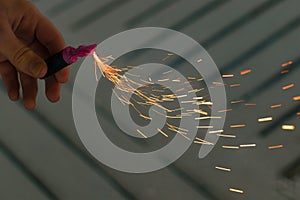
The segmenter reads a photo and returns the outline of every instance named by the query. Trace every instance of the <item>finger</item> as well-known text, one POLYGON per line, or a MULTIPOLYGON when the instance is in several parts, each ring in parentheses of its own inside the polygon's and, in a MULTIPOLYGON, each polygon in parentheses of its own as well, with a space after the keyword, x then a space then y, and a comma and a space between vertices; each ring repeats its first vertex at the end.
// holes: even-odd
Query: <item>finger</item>
MULTIPOLYGON (((36 28, 36 37, 40 43, 46 47, 51 55, 53 55, 64 49, 66 46, 65 42, 61 34, 53 24, 53 23, 43 16, 41 16, 36 28)), ((70 67, 66 67, 55 74, 56 80, 60 83, 64 83, 68 81, 70 67)))
POLYGON ((15 35, 12 30, 7 19, 2 16, 0 18, 0 53, 8 59, 12 65, 16 67, 18 71, 22 72, 30 76, 37 78, 43 77, 46 74, 47 70, 46 64, 42 58, 41 58, 35 53, 30 49, 23 44, 15 35))
POLYGON ((35 108, 36 104, 36 100, 38 88, 37 83, 37 79, 31 77, 23 73, 20 73, 20 81, 22 86, 23 98, 23 103, 26 109, 31 110, 32 110, 35 108))
POLYGON ((6 88, 9 98, 13 101, 17 101, 19 98, 19 85, 18 74, 14 67, 9 63, 7 62, 5 62, 0 64, 0 73, 2 77, 2 80, 6 88))
POLYGON ((46 95, 49 101, 53 102, 54 103, 58 101, 59 101, 60 97, 60 83, 58 83, 56 79, 54 79, 56 78, 52 76, 47 78, 46 79, 46 95))

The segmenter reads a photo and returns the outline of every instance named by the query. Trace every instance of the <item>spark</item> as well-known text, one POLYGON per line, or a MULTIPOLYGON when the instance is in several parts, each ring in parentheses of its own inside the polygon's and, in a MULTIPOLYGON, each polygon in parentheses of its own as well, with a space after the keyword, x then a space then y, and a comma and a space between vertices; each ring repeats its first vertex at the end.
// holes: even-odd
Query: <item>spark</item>
POLYGON ((300 116, 300 112, 297 112, 297 116, 300 116))
POLYGON ((168 70, 170 71, 163 72, 164 75, 170 73, 174 71, 172 70, 168 70))
POLYGON ((229 187, 229 191, 242 194, 244 193, 244 191, 240 189, 230 188, 229 187))
POLYGON ((216 169, 224 171, 231 172, 231 169, 229 168, 217 166, 215 166, 215 170, 216 169))
POLYGON ((175 55, 174 54, 168 53, 166 57, 162 59, 162 61, 166 61, 167 60, 171 57, 175 55))
MULTIPOLYGON (((198 113, 204 115, 208 115, 208 113, 200 109, 198 110, 196 109, 192 110, 196 113, 198 113)), ((197 119, 201 119, 199 118, 194 118, 197 119)))
POLYGON ((288 85, 284 86, 283 85, 282 90, 287 90, 295 86, 293 85, 295 84, 290 84, 288 85))
POLYGON ((212 129, 213 127, 214 126, 204 125, 202 126, 197 126, 198 129, 212 129))
POLYGON ((288 130, 291 131, 295 130, 295 126, 293 125, 282 125, 282 127, 280 127, 284 130, 288 130))
POLYGON ((225 145, 223 146, 222 147, 222 148, 227 149, 239 149, 239 146, 231 146, 225 145))
POLYGON ((228 109, 224 110, 219 110, 218 112, 220 113, 232 111, 232 109, 228 109))
POLYGON ((281 74, 285 74, 289 72, 289 70, 283 70, 282 69, 281 74))
POLYGON ((181 95, 177 96, 177 99, 185 97, 187 97, 186 93, 185 95, 181 95))
POLYGON ((230 87, 240 87, 242 85, 240 84, 231 84, 230 87))
POLYGON ((215 145, 214 144, 210 142, 197 137, 196 137, 194 141, 194 143, 199 144, 211 145, 215 145))
POLYGON ((188 91, 188 93, 196 93, 204 90, 204 88, 199 88, 201 89, 196 89, 188 91))
POLYGON ((196 103, 195 102, 194 100, 189 100, 191 101, 181 101, 182 104, 192 103, 196 103))
POLYGON ((176 89, 176 93, 180 92, 185 90, 184 86, 183 88, 181 88, 177 90, 176 89))
POLYGON ((234 77, 234 74, 223 74, 222 77, 225 78, 229 78, 234 77))
POLYGON ((295 101, 299 101, 300 100, 300 96, 294 96, 293 99, 295 101))
POLYGON ((282 104, 274 104, 276 105, 271 105, 270 108, 273 109, 282 107, 282 104))
POLYGON ((175 82, 181 82, 181 80, 177 79, 175 79, 171 81, 175 82))
POLYGON ((245 75, 252 72, 252 70, 251 69, 247 69, 242 71, 241 70, 240 75, 245 75))
MULTIPOLYGON (((198 117, 194 119, 196 120, 200 120, 213 119, 220 119, 223 117, 217 116, 208 116, 206 117, 198 117)), ((207 114, 207 113, 206 112, 206 114, 207 114)))
POLYGON ((268 149, 272 150, 273 149, 277 149, 285 147, 282 145, 275 145, 273 146, 269 146, 268 149))
POLYGON ((215 130, 213 131, 209 131, 210 134, 219 133, 223 133, 225 131, 223 130, 215 130))
POLYGON ((137 128, 137 132, 142 136, 145 138, 148 138, 146 135, 139 130, 137 128))
POLYGON ((236 136, 235 135, 223 134, 218 134, 216 135, 220 137, 231 138, 236 138, 236 136))
POLYGON ((246 124, 236 124, 234 125, 230 125, 230 128, 241 128, 246 126, 246 124))
POLYGON ((167 78, 165 79, 158 80, 158 82, 165 82, 170 80, 167 78))
POLYGON ((271 117, 266 117, 262 118, 260 118, 259 117, 258 122, 266 122, 271 121, 274 119, 271 117))
POLYGON ((289 62, 284 63, 280 66, 285 67, 286 67, 294 63, 291 61, 287 61, 289 62))
POLYGON ((238 146, 240 146, 240 148, 254 147, 256 147, 256 144, 243 144, 238 146))
POLYGON ((197 102, 196 105, 209 105, 209 106, 213 105, 213 102, 209 102, 204 101, 200 102, 197 102))
POLYGON ((220 82, 213 82, 213 85, 220 86, 225 86, 225 84, 220 82))
POLYGON ((193 97, 194 100, 202 100, 204 98, 202 97, 193 97))
POLYGON ((160 129, 158 128, 156 129, 164 136, 168 138, 168 135, 160 129))
POLYGON ((243 100, 234 100, 236 101, 231 101, 231 104, 234 104, 246 102, 243 100))

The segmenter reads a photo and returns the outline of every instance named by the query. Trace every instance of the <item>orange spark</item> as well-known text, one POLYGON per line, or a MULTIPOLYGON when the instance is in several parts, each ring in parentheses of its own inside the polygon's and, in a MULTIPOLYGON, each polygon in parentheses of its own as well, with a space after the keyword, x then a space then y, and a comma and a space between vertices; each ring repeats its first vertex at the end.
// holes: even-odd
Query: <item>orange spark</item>
POLYGON ((283 70, 282 69, 281 74, 285 74, 289 72, 289 70, 283 70))
POLYGON ((288 61, 288 62, 282 64, 281 66, 284 67, 288 67, 286 66, 290 65, 294 63, 292 61, 288 61))
POLYGON ((247 69, 242 71, 241 70, 240 75, 245 75, 252 72, 252 70, 251 69, 247 69))
POLYGON ((230 128, 241 128, 246 126, 246 124, 236 124, 234 125, 230 125, 230 128))
POLYGON ((230 87, 237 87, 241 86, 241 84, 231 84, 230 87))
POLYGON ((275 146, 270 146, 267 148, 271 150, 272 149, 277 149, 285 147, 282 145, 273 145, 275 146))
POLYGON ((293 99, 295 101, 299 101, 300 100, 300 96, 294 96, 293 99))
POLYGON ((285 86, 284 87, 283 85, 282 90, 286 90, 291 88, 294 87, 294 84, 290 84, 285 86))
POLYGON ((282 107, 282 104, 276 104, 269 107, 272 109, 282 107))

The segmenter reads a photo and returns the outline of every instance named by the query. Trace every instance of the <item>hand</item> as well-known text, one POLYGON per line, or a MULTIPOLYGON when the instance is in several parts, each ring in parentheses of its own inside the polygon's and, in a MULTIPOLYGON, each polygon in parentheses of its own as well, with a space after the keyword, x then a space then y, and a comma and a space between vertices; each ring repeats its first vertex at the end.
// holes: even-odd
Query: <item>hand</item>
MULTIPOLYGON (((19 99, 19 92, 20 84, 22 87, 23 99, 24 107, 30 110, 35 108, 36 104, 36 98, 38 90, 37 79, 42 77, 47 73, 47 68, 44 59, 56 53, 65 48, 65 43, 63 38, 60 33, 50 21, 40 13, 36 7, 29 0, 0 0, 0 73, 4 84, 11 100, 16 101, 19 99)), ((53 76, 46 79, 46 95, 49 101, 56 102, 60 99, 60 84, 67 82, 69 74, 69 68, 65 68, 53 76)))

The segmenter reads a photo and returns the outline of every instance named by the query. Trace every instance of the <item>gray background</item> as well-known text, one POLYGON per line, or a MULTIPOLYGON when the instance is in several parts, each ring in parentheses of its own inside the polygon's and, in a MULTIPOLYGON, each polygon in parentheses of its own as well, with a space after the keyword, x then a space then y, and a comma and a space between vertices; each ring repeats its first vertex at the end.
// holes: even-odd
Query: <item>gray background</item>
MULTIPOLYGON (((240 83, 242 87, 236 88, 227 87, 228 101, 243 99, 258 105, 254 107, 246 107, 242 105, 227 105, 234 110, 228 114, 225 127, 225 133, 238 135, 237 139, 221 139, 214 150, 204 160, 197 159, 197 153, 200 146, 194 145, 177 161, 166 169, 146 174, 126 174, 108 168, 95 160, 86 152, 77 135, 73 122, 71 108, 72 84, 80 63, 75 64, 72 69, 70 82, 63 87, 61 101, 57 104, 51 104, 45 100, 42 87, 39 96, 37 110, 32 112, 24 110, 21 103, 13 103, 8 100, 3 85, 0 85, 1 124, 0 129, 0 199, 9 200, 22 199, 61 199, 66 200, 89 199, 140 199, 144 200, 157 199, 223 199, 300 199, 300 154, 299 117, 295 114, 300 111, 299 103, 291 100, 293 96, 299 95, 300 29, 300 1, 295 0, 285 1, 276 0, 226 1, 158 0, 147 1, 135 0, 53 0, 49 1, 35 0, 34 2, 61 30, 68 44, 77 45, 84 43, 98 43, 121 31, 136 27, 155 26, 170 28, 183 32, 201 43, 212 56, 222 73, 236 73, 235 78, 225 80, 226 84, 240 83), (230 150, 222 149, 221 145, 236 145, 255 142, 258 146, 253 149, 230 150), (290 60, 294 61, 289 74, 280 76, 281 63, 290 60), (294 132, 282 131, 279 126, 284 123, 296 124, 297 128, 294 132), (258 125, 256 118, 273 115, 274 121, 258 125), (230 129, 229 125, 237 123, 247 123, 244 129, 230 129), (271 151, 267 149, 268 145, 284 144, 285 148, 271 151), (218 165, 232 168, 232 172, 226 173, 213 168, 218 165), (253 73, 243 77, 238 75, 240 71, 251 67, 253 73), (229 192, 230 187, 243 189, 246 193, 242 195, 229 192), (295 83, 295 87, 287 91, 282 91, 281 87, 290 83, 295 83), (271 110, 268 106, 282 102, 283 108, 271 110)), ((97 101, 99 113, 105 113, 107 107, 99 97, 97 101)), ((111 123, 104 118, 102 123, 109 127, 111 123)), ((110 132, 116 132, 115 127, 111 125, 110 132)))

